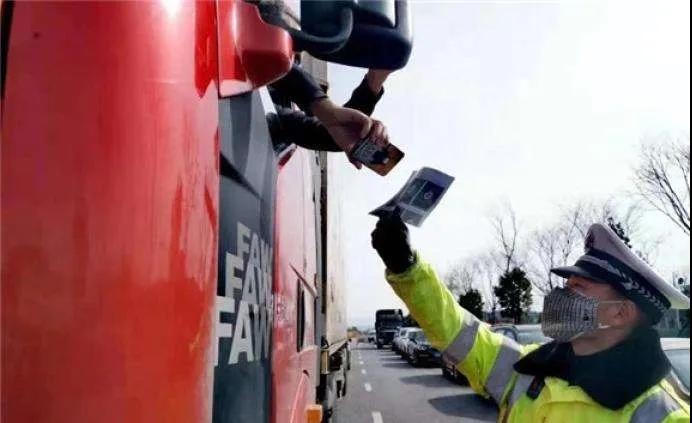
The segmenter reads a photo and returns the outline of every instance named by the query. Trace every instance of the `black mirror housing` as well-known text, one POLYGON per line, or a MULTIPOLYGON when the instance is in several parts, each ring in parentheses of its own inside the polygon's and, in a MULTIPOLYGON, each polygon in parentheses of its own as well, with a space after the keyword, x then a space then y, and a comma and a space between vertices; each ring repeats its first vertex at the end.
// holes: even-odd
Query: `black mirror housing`
POLYGON ((301 30, 292 32, 296 49, 303 50, 322 60, 357 67, 395 70, 405 67, 411 54, 413 38, 412 29, 412 20, 408 0, 335 0, 329 1, 301 0, 301 30), (326 40, 322 44, 319 39, 326 40))

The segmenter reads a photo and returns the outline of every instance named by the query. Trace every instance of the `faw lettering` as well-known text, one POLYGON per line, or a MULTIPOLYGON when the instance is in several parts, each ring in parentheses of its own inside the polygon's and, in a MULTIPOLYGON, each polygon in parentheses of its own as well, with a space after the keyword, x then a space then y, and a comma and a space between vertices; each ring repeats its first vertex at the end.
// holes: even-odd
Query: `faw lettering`
POLYGON ((229 362, 229 364, 238 364, 240 354, 244 354, 247 362, 253 362, 255 359, 251 337, 251 322, 248 303, 244 300, 240 302, 240 306, 238 310, 235 330, 232 341, 229 362))
POLYGON ((238 221, 237 226, 237 239, 235 254, 227 251, 225 255, 225 292, 218 296, 216 302, 216 329, 215 366, 224 365, 234 365, 240 362, 252 362, 268 358, 272 315, 272 247, 257 234, 238 221), (226 357, 219 357, 221 340, 231 338, 230 354, 226 357), (231 315, 233 323, 221 320, 222 313, 231 315))

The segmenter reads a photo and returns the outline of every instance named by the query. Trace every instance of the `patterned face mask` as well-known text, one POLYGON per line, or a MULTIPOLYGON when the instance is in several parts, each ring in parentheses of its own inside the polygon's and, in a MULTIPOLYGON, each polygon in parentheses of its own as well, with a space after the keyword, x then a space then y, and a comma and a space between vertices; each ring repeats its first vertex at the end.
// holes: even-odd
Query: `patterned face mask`
POLYGON ((560 343, 568 342, 588 332, 608 328, 608 325, 599 324, 598 314, 599 304, 621 303, 625 301, 601 301, 597 299, 585 296, 571 289, 565 288, 555 288, 545 297, 542 321, 542 329, 545 335, 560 343))

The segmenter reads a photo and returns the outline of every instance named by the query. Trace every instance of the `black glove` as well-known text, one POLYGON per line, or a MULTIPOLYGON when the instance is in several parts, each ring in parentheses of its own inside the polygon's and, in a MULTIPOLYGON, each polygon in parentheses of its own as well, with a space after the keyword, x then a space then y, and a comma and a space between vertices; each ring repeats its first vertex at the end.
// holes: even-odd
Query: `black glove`
POLYGON ((381 217, 371 235, 371 243, 374 249, 376 250, 386 266, 391 272, 397 274, 402 273, 409 269, 415 262, 415 256, 411 248, 409 238, 409 232, 407 227, 398 214, 389 215, 381 217))

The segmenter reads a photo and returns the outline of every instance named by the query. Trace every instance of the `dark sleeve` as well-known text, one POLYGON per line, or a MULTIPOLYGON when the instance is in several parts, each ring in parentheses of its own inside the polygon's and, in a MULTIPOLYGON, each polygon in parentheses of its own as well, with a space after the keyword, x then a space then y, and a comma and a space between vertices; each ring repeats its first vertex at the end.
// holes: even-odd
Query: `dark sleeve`
POLYGON ((344 107, 358 110, 369 116, 373 113, 376 105, 384 94, 384 88, 377 94, 373 93, 369 87, 365 78, 364 78, 360 85, 354 90, 350 99, 344 105, 344 107))
POLYGON ((304 70, 298 65, 294 63, 290 71, 284 77, 270 85, 273 90, 281 97, 297 104, 301 110, 308 111, 311 103, 316 100, 323 98, 327 98, 326 94, 308 72, 304 70))
POLYGON ((299 146, 307 149, 320 151, 341 152, 342 150, 333 140, 333 139, 326 129, 317 118, 308 116, 303 112, 283 107, 277 106, 277 114, 269 114, 267 117, 272 138, 275 146, 287 145, 293 143, 299 146))

